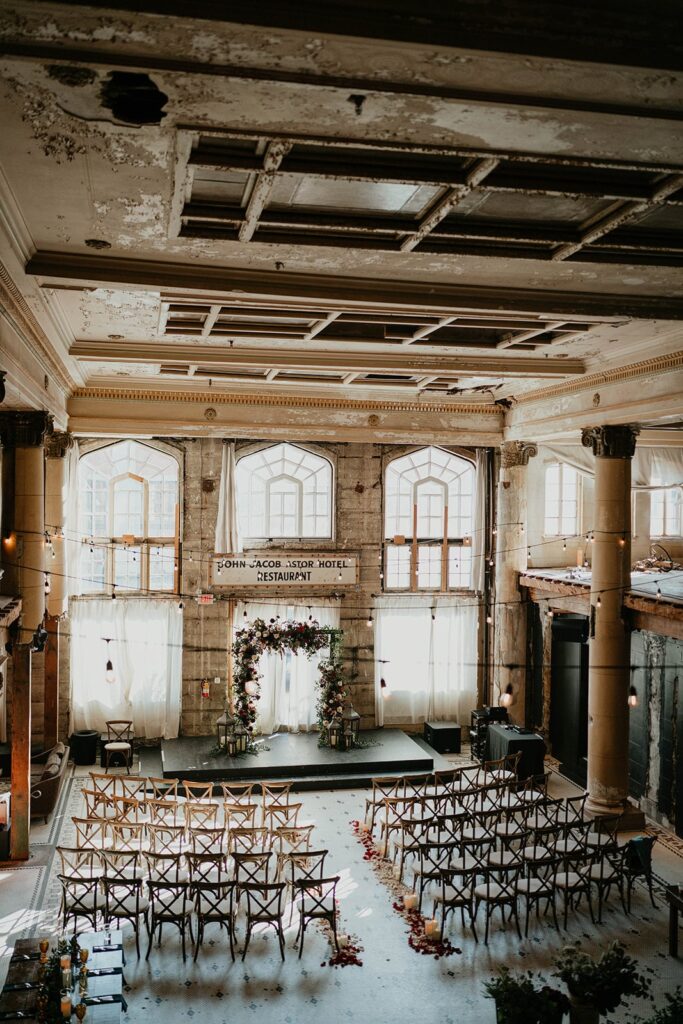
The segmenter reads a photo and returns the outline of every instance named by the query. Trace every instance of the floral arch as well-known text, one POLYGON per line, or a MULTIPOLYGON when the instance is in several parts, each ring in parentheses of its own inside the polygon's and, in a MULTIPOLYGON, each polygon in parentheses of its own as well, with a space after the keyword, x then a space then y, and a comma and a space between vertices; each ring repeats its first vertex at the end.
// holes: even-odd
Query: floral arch
POLYGON ((341 630, 321 626, 316 619, 305 621, 283 620, 278 617, 267 621, 259 617, 236 631, 232 648, 233 660, 233 697, 234 713, 252 737, 258 710, 257 706, 260 696, 258 661, 265 652, 284 653, 287 649, 295 653, 303 652, 309 658, 327 646, 330 650, 329 656, 319 667, 317 710, 320 745, 329 745, 329 726, 335 719, 339 719, 349 694, 344 681, 341 663, 341 644, 343 634, 341 630))

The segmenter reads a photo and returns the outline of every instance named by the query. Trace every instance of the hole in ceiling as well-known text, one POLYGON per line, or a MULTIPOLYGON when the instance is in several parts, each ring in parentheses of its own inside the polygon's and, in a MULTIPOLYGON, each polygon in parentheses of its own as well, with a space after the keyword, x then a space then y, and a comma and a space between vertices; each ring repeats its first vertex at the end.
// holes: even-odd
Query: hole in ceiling
POLYGON ((167 116, 162 110, 168 100, 168 96, 159 89, 147 74, 112 71, 103 85, 101 91, 101 98, 103 106, 112 111, 115 118, 128 124, 139 125, 159 124, 162 117, 167 116))
POLYGON ((84 244, 88 247, 95 249, 108 249, 112 247, 110 242, 100 239, 86 239, 84 244))
POLYGON ((92 83, 96 78, 96 74, 93 69, 86 67, 62 65, 48 65, 47 70, 49 77, 59 82, 64 85, 74 87, 81 87, 92 83))

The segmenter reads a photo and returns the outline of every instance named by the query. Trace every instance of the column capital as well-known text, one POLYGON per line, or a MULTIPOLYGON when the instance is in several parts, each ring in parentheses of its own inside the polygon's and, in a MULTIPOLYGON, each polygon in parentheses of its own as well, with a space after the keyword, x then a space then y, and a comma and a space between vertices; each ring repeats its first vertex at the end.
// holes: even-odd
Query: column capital
POLYGON ((538 454, 538 448, 535 443, 517 440, 504 442, 500 447, 501 455, 501 468, 508 468, 528 465, 529 459, 538 454))
POLYGON ((73 447, 74 441, 73 435, 66 431, 54 431, 45 438, 45 454, 46 458, 55 459, 60 459, 64 458, 68 450, 73 447))
POLYGON ((595 457, 602 458, 611 458, 630 459, 634 456, 636 444, 636 438, 641 429, 636 424, 618 424, 586 428, 582 429, 582 446, 591 448, 595 457))
POLYGON ((39 447, 44 444, 46 436, 52 432, 53 426, 53 417, 44 411, 22 411, 18 412, 6 412, 0 413, 0 440, 3 446, 12 448, 19 447, 39 447))

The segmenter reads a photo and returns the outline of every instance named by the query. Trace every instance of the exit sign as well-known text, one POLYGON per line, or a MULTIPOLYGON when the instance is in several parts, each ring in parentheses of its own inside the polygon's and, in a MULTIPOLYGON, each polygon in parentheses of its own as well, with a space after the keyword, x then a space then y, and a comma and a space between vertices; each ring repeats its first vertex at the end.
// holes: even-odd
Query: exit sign
POLYGON ((203 593, 198 595, 196 599, 199 605, 209 605, 213 604, 215 600, 215 596, 210 593, 203 593))

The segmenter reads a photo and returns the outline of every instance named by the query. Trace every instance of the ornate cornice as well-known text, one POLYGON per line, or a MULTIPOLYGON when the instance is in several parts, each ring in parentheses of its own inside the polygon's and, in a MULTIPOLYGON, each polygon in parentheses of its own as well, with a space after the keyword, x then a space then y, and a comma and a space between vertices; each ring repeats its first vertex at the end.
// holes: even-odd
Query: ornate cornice
POLYGON ((343 398, 287 395, 241 394, 209 392, 159 391, 151 389, 127 389, 96 387, 75 388, 71 399, 105 399, 123 401, 146 401, 202 404, 210 408, 217 405, 225 405, 321 408, 365 411, 450 413, 457 414, 493 415, 502 420, 503 411, 495 404, 439 403, 347 399, 343 398))
POLYGON ((46 437, 45 442, 45 458, 58 459, 64 458, 67 452, 74 445, 74 437, 68 432, 56 431, 46 437))
POLYGON ((578 379, 546 386, 520 395, 517 404, 523 404, 580 392, 623 381, 683 368, 683 350, 621 367, 584 376, 578 379))
POLYGON ((501 446, 501 466, 503 469, 528 465, 529 459, 538 454, 538 448, 535 443, 519 441, 505 441, 501 446))
POLYGON ((635 453, 636 439, 641 430, 638 426, 631 424, 610 425, 587 428, 583 429, 581 438, 583 447, 591 447, 595 457, 609 458, 631 459, 635 453))
POLYGON ((20 447, 38 447, 44 444, 46 436, 52 432, 53 417, 45 412, 25 412, 6 412, 0 413, 0 438, 3 446, 11 448, 20 447))
POLYGON ((54 378, 57 385, 67 394, 75 383, 55 355, 54 349, 4 264, 0 261, 0 305, 3 306, 29 346, 34 346, 40 359, 44 362, 54 378))

